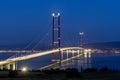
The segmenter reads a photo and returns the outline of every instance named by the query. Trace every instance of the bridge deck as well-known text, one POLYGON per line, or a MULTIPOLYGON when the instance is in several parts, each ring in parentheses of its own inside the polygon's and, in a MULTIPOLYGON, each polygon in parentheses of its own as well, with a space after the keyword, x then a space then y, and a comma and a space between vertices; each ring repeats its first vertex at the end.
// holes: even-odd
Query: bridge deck
MULTIPOLYGON (((19 61, 24 60, 25 60, 38 57, 41 56, 50 54, 55 53, 59 51, 59 49, 56 49, 54 50, 52 50, 41 52, 36 53, 23 56, 12 58, 1 61, 0 60, 0 65, 1 65, 5 64, 19 61)), ((79 50, 82 48, 78 47, 64 47, 66 48, 61 48, 60 50, 62 51, 72 49, 74 49, 77 50, 75 49, 79 50)))

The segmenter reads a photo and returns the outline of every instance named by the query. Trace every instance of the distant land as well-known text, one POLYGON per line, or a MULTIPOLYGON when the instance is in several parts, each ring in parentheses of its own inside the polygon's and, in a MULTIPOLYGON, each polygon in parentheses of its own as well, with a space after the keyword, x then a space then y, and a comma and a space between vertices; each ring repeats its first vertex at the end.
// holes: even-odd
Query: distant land
POLYGON ((111 49, 115 48, 120 49, 120 41, 115 41, 113 42, 104 42, 94 43, 84 44, 84 47, 87 48, 100 49, 111 49))
POLYGON ((0 45, 0 50, 48 50, 50 48, 52 48, 46 44, 42 43, 44 44, 39 45, 35 43, 31 44, 27 43, 21 43, 17 44, 12 44, 4 45, 0 45))
MULTIPOLYGON (((47 50, 51 49, 51 45, 45 44, 44 43, 40 45, 34 45, 37 43, 31 44, 25 43, 21 43, 19 44, 12 44, 4 45, 0 45, 0 50, 11 50, 9 49, 13 50, 17 50, 15 49, 22 50, 24 49, 25 50, 32 50, 30 49, 37 50, 47 50)), ((116 41, 112 42, 102 42, 94 43, 90 43, 84 44, 84 48, 88 48, 97 49, 111 49, 115 48, 120 49, 120 41, 116 41)))

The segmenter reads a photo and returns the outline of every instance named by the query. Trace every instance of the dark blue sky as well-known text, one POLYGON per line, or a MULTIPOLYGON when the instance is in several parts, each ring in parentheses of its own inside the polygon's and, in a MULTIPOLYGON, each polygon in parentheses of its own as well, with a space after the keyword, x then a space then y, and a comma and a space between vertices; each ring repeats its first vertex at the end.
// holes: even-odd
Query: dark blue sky
POLYGON ((78 42, 79 35, 78 33, 82 31, 85 33, 85 42, 99 42, 116 41, 120 41, 120 4, 119 6, 120 1, 118 0, 0 0, 0 44, 6 44, 23 43, 27 43, 33 40, 39 35, 40 38, 39 39, 43 37, 48 31, 50 28, 51 30, 51 16, 52 12, 56 12, 54 13, 60 12, 61 14, 61 36, 67 39, 73 43, 77 41, 78 42))

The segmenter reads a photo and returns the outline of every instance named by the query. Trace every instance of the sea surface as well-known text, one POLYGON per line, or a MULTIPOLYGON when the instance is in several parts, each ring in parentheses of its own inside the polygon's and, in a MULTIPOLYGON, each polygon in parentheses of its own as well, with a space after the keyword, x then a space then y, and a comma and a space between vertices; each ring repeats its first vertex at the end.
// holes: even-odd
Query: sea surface
MULTIPOLYGON (((65 69, 66 68, 76 68, 80 70, 82 68, 97 68, 99 69, 103 67, 108 67, 109 69, 116 70, 120 70, 120 53, 90 53, 92 54, 88 57, 84 56, 85 55, 76 58, 69 61, 64 64, 62 64, 61 68, 65 69)), ((52 64, 51 59, 51 55, 46 55, 44 56, 43 56, 27 60, 17 62, 17 69, 23 69, 21 68, 25 67, 30 70, 35 69, 40 69, 42 67, 52 64)), ((20 55, 18 56, 22 55, 26 55, 29 53, 0 53, 0 61, 6 59, 11 58, 9 57, 14 57, 20 55)), ((66 53, 64 53, 63 58, 65 61, 66 57, 66 53)), ((57 58, 57 54, 56 52, 55 58, 57 58)), ((69 58, 70 57, 73 55, 69 54, 69 58)), ((77 55, 76 53, 75 55, 77 55)))

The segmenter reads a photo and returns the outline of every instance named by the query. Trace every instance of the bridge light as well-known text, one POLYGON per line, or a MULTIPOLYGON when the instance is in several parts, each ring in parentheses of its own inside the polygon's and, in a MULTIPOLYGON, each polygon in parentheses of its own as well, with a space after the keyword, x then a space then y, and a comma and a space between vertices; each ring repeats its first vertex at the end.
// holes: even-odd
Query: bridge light
POLYGON ((84 32, 79 32, 80 35, 84 35, 84 32))
POLYGON ((87 52, 91 52, 93 50, 89 49, 85 49, 84 51, 87 52))
POLYGON ((58 13, 58 16, 60 16, 60 13, 58 13))
POLYGON ((26 66, 25 68, 24 66, 22 69, 23 72, 26 72, 27 70, 26 66))
POLYGON ((87 52, 89 50, 86 49, 83 51, 87 52))
POLYGON ((52 12, 52 16, 55 16, 54 12, 53 14, 52 12))
POLYGON ((93 50, 89 49, 88 48, 88 52, 91 52, 93 50))

